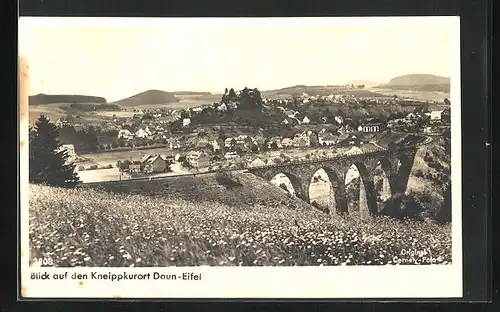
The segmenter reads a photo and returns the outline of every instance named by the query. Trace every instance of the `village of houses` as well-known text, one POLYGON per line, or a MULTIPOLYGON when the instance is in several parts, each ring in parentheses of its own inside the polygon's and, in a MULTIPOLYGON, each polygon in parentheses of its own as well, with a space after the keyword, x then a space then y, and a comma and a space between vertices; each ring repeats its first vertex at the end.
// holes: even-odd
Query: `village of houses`
MULTIPOLYGON (((308 126, 311 130, 300 131, 291 137, 242 134, 230 137, 212 136, 199 136, 200 130, 193 126, 191 120, 195 114, 201 114, 206 109, 214 109, 218 111, 237 109, 237 103, 219 103, 180 111, 164 109, 149 111, 136 110, 133 117, 119 117, 113 116, 112 120, 101 123, 100 127, 118 131, 118 142, 106 145, 99 145, 99 152, 77 154, 73 145, 65 144, 61 147, 67 150, 83 183, 90 182, 195 174, 215 171, 223 168, 242 169, 256 166, 277 165, 289 162, 332 157, 339 154, 360 153, 387 148, 388 143, 395 143, 393 137, 388 138, 387 133, 413 133, 418 131, 428 135, 439 135, 444 128, 449 128, 450 108, 421 112, 410 112, 405 116, 383 121, 372 118, 366 118, 360 121, 357 126, 342 116, 334 116, 332 121, 323 116, 317 120, 298 112, 286 108, 287 99, 273 100, 263 99, 264 103, 282 111, 284 116, 281 125, 308 126), (170 133, 168 124, 175 121, 182 121, 182 133, 178 134, 170 133)), ((307 103, 317 100, 345 103, 352 101, 359 103, 360 99, 345 97, 310 97, 304 94, 301 98, 302 103, 307 103)), ((394 99, 363 99, 382 105, 394 99)), ((55 124, 59 127, 67 126, 69 121, 61 119, 55 124)), ((81 127, 78 123, 71 126, 81 127)), ((399 140, 405 139, 403 134, 399 140)))

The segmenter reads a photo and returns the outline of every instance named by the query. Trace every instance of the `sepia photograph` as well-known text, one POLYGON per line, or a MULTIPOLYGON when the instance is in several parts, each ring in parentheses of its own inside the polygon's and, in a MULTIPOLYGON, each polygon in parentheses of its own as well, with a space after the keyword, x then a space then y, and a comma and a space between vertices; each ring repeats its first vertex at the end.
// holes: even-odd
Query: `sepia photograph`
MULTIPOLYGON (((66 269, 66 274, 89 268, 89 280, 157 279, 164 280, 202 280, 205 270, 220 268, 251 269, 272 271, 287 266, 291 271, 314 267, 332 267, 362 279, 370 270, 395 269, 392 274, 404 278, 405 267, 428 279, 439 269, 461 280, 461 267, 460 118, 459 18, 455 17, 409 18, 46 18, 24 17, 19 20, 19 52, 26 76, 21 78, 21 130, 21 173, 23 270, 66 269), (146 269, 184 268, 171 274, 146 269), (434 271, 416 271, 423 266, 434 271)), ((40 282, 37 273, 26 282, 40 282)), ((260 272, 260 283, 268 283, 260 272)))

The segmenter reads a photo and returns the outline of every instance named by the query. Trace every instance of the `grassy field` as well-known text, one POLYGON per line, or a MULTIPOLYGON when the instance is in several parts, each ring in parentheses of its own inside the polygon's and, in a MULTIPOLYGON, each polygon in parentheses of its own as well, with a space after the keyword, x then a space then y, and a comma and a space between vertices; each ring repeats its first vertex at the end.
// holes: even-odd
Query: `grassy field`
MULTIPOLYGON (((29 119, 30 123, 34 123, 37 118, 42 114, 46 116, 53 122, 57 121, 59 118, 66 117, 68 114, 81 116, 82 117, 79 121, 80 123, 91 122, 97 122, 106 120, 110 120, 113 116, 113 114, 124 117, 128 116, 128 112, 118 111, 107 111, 103 110, 99 111, 83 111, 76 108, 70 108, 71 103, 56 103, 52 104, 29 105, 29 119), (122 115, 125 114, 126 116, 122 115)), ((88 104, 80 104, 83 105, 108 105, 104 104, 86 103, 88 104)), ((133 116, 133 114, 129 117, 133 116)))
POLYGON ((327 215, 305 206, 291 208, 286 204, 274 206, 269 204, 245 206, 231 205, 213 201, 204 201, 205 197, 201 195, 194 201, 159 196, 151 197, 140 195, 106 193, 87 189, 70 190, 30 185, 30 219, 29 223, 30 257, 51 257, 57 267, 86 266, 184 266, 207 265, 215 266, 310 265, 373 265, 394 264, 393 257, 400 256, 402 250, 426 250, 429 254, 415 256, 414 260, 421 265, 425 257, 433 257, 441 264, 451 263, 451 229, 449 225, 442 226, 431 222, 403 222, 381 217, 373 219, 343 219, 337 216, 327 215))
POLYGON ((448 93, 436 91, 422 91, 400 90, 394 90, 386 89, 372 88, 371 91, 379 93, 387 96, 391 96, 395 94, 401 97, 405 97, 422 100, 436 101, 441 102, 446 98, 450 98, 450 94, 448 93))
POLYGON ((138 112, 128 111, 100 111, 96 112, 96 116, 97 115, 105 117, 115 117, 113 116, 120 118, 130 118, 134 116, 138 112))
POLYGON ((137 105, 132 108, 139 109, 151 109, 162 108, 175 109, 179 110, 197 107, 204 105, 209 105, 215 102, 220 102, 222 95, 204 95, 200 96, 196 95, 179 95, 175 96, 181 100, 178 102, 174 102, 166 104, 149 104, 145 103, 141 105, 137 105))
POLYGON ((120 180, 120 177, 121 173, 120 173, 118 168, 111 168, 109 169, 102 169, 90 170, 80 171, 79 170, 78 175, 80 179, 83 183, 87 183, 105 181, 113 181, 120 180))
POLYGON ((30 124, 33 124, 42 114, 48 117, 52 121, 54 122, 60 118, 66 116, 66 110, 63 108, 69 104, 44 104, 42 105, 30 105, 28 109, 29 114, 29 118, 30 124))

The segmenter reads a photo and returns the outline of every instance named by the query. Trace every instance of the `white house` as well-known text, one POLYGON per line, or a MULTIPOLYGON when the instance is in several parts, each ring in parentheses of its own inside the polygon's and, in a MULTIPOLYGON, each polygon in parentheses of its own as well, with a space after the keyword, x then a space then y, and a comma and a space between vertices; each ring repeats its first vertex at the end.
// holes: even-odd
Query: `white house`
POLYGON ((408 119, 412 120, 417 118, 417 116, 415 114, 411 113, 409 113, 406 117, 406 119, 408 119))
POLYGON ((233 138, 229 137, 230 138, 226 138, 224 142, 224 146, 227 148, 231 147, 232 146, 233 138))
POLYGON ((367 123, 362 125, 361 125, 358 130, 361 131, 368 133, 373 133, 382 131, 384 126, 383 123, 367 123))
POLYGON ((136 137, 141 138, 145 138, 149 136, 149 135, 146 131, 141 128, 135 133, 135 135, 136 137))
POLYGON ((172 149, 177 149, 181 147, 179 146, 181 146, 179 142, 174 140, 170 140, 169 143, 169 148, 172 149))
POLYGON ((183 127, 186 127, 190 125, 191 123, 191 119, 189 118, 184 118, 183 121, 183 127))
POLYGON ((272 137, 268 142, 268 148, 271 148, 272 144, 275 143, 276 143, 277 148, 281 148, 283 147, 282 143, 282 139, 284 138, 278 136, 276 137, 272 137))
POLYGON ((305 116, 302 121, 303 124, 306 124, 310 123, 310 119, 306 116, 305 116))
POLYGON ((227 159, 233 159, 239 157, 236 152, 226 152, 224 156, 227 159))
POLYGON ((121 129, 118 134, 118 138, 130 139, 133 138, 134 135, 127 129, 121 129))
POLYGON ((431 111, 431 113, 430 117, 431 121, 440 121, 442 116, 442 112, 444 111, 431 111))
POLYGON ((351 128, 349 125, 343 125, 342 127, 338 129, 338 132, 342 134, 353 132, 352 126, 351 128))
POLYGON ((59 128, 61 128, 65 126, 65 125, 69 125, 69 122, 65 120, 62 120, 61 118, 56 121, 56 126, 59 128))
POLYGON ((247 135, 240 135, 235 138, 237 143, 237 144, 242 145, 252 142, 251 138, 247 135))
POLYGON ((335 121, 339 124, 342 124, 343 122, 343 118, 340 116, 336 116, 334 117, 335 121))
POLYGON ((318 141, 320 145, 327 146, 333 145, 337 143, 337 137, 331 133, 327 132, 322 132, 318 137, 318 141))
POLYGON ((227 107, 225 103, 223 103, 217 107, 217 110, 222 111, 226 111, 227 109, 227 107))
POLYGON ((220 149, 220 145, 218 141, 217 140, 213 140, 208 143, 211 144, 214 150, 216 150, 220 149))
POLYGON ((197 112, 201 112, 203 109, 200 107, 196 107, 192 109, 192 111, 197 112))
POLYGON ((281 145, 284 147, 289 147, 293 145, 293 140, 289 138, 285 138, 281 141, 281 145))

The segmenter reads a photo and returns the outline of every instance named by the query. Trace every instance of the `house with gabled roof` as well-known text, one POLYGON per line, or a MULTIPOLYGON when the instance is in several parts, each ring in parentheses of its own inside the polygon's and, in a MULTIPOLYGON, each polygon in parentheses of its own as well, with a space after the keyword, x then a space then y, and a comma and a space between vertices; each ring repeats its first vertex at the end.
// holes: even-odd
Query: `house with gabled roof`
POLYGON ((318 135, 318 141, 320 145, 324 146, 328 146, 336 144, 338 141, 338 136, 328 131, 325 131, 318 135))
POLYGON ((161 155, 155 154, 147 154, 141 158, 140 163, 141 167, 142 167, 144 172, 147 173, 157 173, 164 172, 167 170, 168 166, 167 162, 161 155))
POLYGON ((208 166, 210 162, 210 158, 208 154, 202 151, 191 151, 186 157, 187 161, 194 167, 197 168, 204 167, 208 166))
POLYGON ((266 162, 259 157, 256 157, 248 163, 248 167, 254 167, 265 166, 266 164, 266 162))

